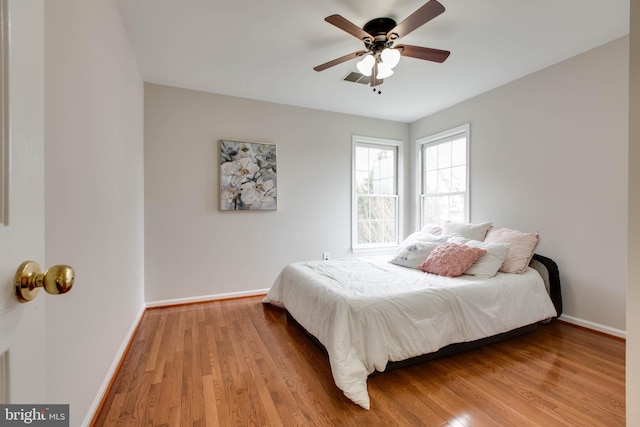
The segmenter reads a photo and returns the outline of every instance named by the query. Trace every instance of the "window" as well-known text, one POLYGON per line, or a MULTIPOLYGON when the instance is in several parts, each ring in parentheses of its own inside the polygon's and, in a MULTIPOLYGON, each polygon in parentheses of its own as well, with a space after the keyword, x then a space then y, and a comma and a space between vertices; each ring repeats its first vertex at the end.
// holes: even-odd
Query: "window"
POLYGON ((468 220, 469 202, 469 167, 468 156, 469 124, 422 139, 418 141, 421 163, 421 204, 421 226, 428 224, 441 224, 447 221, 463 222, 468 220))
POLYGON ((378 139, 353 136, 353 179, 352 196, 353 200, 352 217, 352 246, 354 250, 361 249, 371 249, 397 245, 399 232, 398 175, 398 155, 400 142, 378 139))

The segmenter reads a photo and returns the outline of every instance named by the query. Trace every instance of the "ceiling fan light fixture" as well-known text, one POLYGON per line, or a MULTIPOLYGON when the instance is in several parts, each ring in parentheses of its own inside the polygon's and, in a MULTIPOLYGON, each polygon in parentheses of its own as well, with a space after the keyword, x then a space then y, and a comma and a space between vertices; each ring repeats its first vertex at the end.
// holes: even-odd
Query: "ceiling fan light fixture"
POLYGON ((371 54, 367 54, 363 59, 356 64, 357 68, 358 68, 359 72, 365 76, 371 76, 374 63, 375 63, 375 59, 371 54))
POLYGON ((383 64, 390 69, 392 69, 400 62, 401 54, 399 50, 391 48, 385 48, 381 54, 381 59, 383 64))
POLYGON ((376 79, 382 80, 394 74, 393 70, 387 65, 383 62, 379 62, 381 63, 378 63, 378 70, 377 72, 376 79))

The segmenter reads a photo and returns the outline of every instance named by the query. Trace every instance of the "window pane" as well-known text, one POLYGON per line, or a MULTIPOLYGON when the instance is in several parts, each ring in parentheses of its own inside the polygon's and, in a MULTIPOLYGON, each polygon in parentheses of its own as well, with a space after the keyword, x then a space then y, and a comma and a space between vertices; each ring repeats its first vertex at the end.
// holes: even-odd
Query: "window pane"
POLYGON ((371 226, 371 232, 370 243, 385 243, 384 222, 382 221, 372 221, 371 226))
POLYGON ((372 214, 371 217, 376 219, 383 220, 391 219, 395 218, 395 197, 372 197, 371 200, 371 210, 372 214))
POLYGON ((365 171, 356 172, 356 192, 359 194, 370 194, 370 176, 369 172, 365 171))
POLYGON ((436 171, 431 171, 426 173, 426 193, 430 194, 437 193, 438 189, 438 172, 436 171))
POLYGON ((426 162, 425 169, 427 171, 431 171, 437 169, 438 165, 438 146, 427 146, 424 152, 424 158, 426 162))
POLYGON ((447 168, 451 166, 451 160, 452 162, 451 153, 451 142, 443 143, 438 145, 438 168, 447 168))
POLYGON ((448 169, 438 170, 437 175, 438 173, 438 193, 447 193, 451 192, 451 168, 446 168, 448 169))
POLYGON ((368 153, 368 169, 371 170, 376 166, 376 161, 379 156, 379 151, 381 150, 374 148, 369 148, 367 149, 368 153))
POLYGON ((388 178, 380 179, 374 183, 373 192, 375 194, 394 195, 394 179, 391 177, 388 178))
POLYGON ((464 195, 454 195, 450 197, 449 204, 449 220, 455 222, 464 222, 464 195))
POLYGON ((441 224, 449 220, 449 196, 432 196, 424 198, 423 212, 425 213, 424 218, 424 224, 441 224))
POLYGON ((370 221, 357 221, 358 232, 357 243, 360 244, 367 244, 371 242, 371 238, 370 221))
POLYGON ((438 223, 434 219, 436 216, 436 208, 435 197, 423 197, 423 207, 422 205, 423 212, 423 224, 429 224, 438 223))
POLYGON ((368 220, 370 217, 371 208, 370 207, 370 199, 367 197, 358 197, 357 202, 357 217, 358 221, 368 220))
POLYGON ((466 166, 458 166, 451 169, 452 177, 451 184, 451 192, 460 192, 465 191, 466 185, 466 166))
POLYGON ((460 222, 464 222, 464 195, 446 195, 442 196, 435 196, 425 197, 423 200, 423 211, 424 213, 423 224, 438 224, 440 225, 447 221, 460 222))
POLYGON ((396 202, 395 197, 373 197, 371 201, 371 217, 372 221, 371 230, 371 235, 372 243, 381 243, 395 240, 395 232, 396 202))
POLYGON ((452 166, 466 165, 466 138, 460 138, 452 141, 452 166))
POLYGON ((396 241, 396 229, 397 205, 395 197, 372 197, 364 196, 358 198, 358 243, 362 244, 387 243, 396 241))
POLYGON ((395 194, 395 171, 396 163, 394 150, 374 148, 370 147, 357 147, 356 152, 356 189, 359 194, 395 194))
POLYGON ((379 221, 373 221, 371 225, 371 239, 370 243, 377 243, 377 244, 389 242, 395 240, 395 220, 381 220, 379 221))
POLYGON ((368 147, 356 147, 355 152, 356 161, 355 162, 356 171, 365 171, 369 169, 368 147))
POLYGON ((388 150, 380 150, 377 154, 377 158, 374 160, 377 166, 378 172, 378 176, 381 177, 389 176, 393 174, 393 153, 388 150))

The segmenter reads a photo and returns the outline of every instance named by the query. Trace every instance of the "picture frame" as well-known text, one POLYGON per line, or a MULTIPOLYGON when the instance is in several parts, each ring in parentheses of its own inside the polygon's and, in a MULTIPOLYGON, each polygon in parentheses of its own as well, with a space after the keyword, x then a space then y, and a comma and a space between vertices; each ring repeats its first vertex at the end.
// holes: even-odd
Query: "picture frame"
POLYGON ((269 143, 261 143, 220 140, 220 210, 225 211, 258 210, 277 210, 277 164, 276 145, 269 143))

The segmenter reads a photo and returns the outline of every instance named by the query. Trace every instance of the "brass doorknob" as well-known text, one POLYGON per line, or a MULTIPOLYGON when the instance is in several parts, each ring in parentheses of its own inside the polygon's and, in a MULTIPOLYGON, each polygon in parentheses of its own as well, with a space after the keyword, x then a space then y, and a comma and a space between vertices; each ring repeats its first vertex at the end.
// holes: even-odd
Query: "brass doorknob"
POLYGON ((75 275, 73 268, 67 265, 57 265, 53 266, 42 273, 39 264, 33 261, 26 261, 21 264, 16 273, 15 280, 15 286, 17 298, 22 302, 27 302, 35 298, 40 288, 44 288, 47 293, 56 295, 68 292, 73 286, 75 275))

